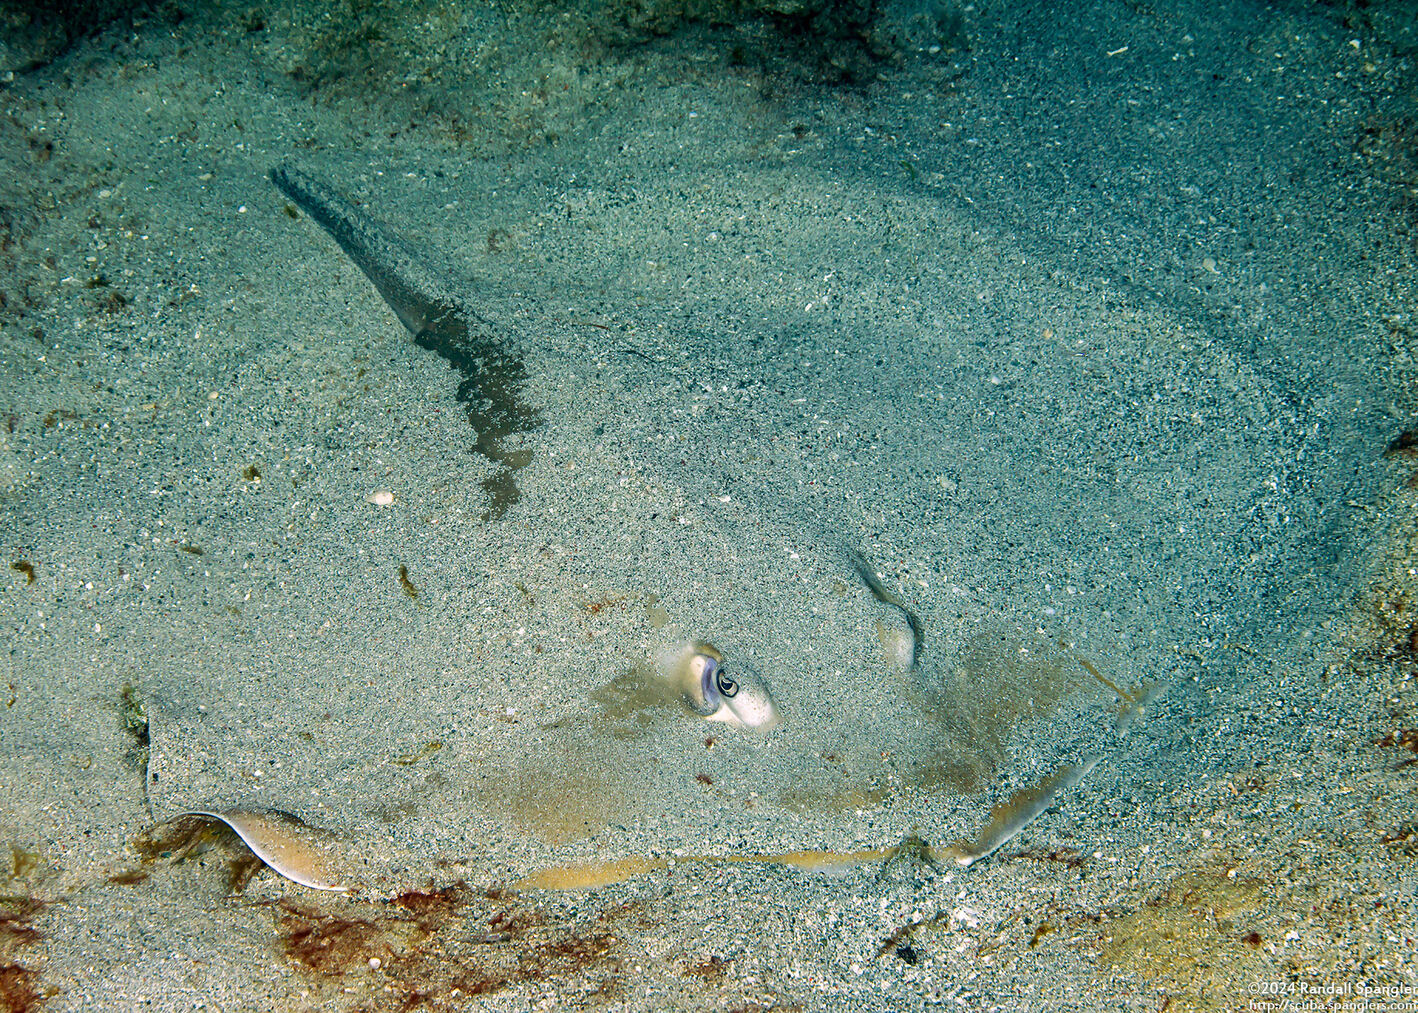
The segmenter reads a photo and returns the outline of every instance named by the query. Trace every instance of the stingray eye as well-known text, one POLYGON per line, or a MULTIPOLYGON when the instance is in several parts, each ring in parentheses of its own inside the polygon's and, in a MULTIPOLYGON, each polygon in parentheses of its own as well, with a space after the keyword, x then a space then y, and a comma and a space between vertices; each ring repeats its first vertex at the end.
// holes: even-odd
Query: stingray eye
POLYGON ((726 698, 733 698, 738 692, 740 687, 738 682, 722 668, 719 668, 715 675, 715 685, 721 695, 726 698))

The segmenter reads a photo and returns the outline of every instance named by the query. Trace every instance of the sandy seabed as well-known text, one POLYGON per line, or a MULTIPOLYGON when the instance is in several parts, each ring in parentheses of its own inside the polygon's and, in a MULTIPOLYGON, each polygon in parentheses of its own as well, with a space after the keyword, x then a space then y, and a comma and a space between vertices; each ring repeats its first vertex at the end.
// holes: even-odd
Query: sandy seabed
POLYGON ((717 15, 689 6, 206 9, 99 32, 0 85, 0 526, 9 558, 1 594, 0 1009, 523 1010, 1290 1009, 1318 997, 1398 1010, 1414 993, 1418 617, 1413 370, 1416 18, 1405 4, 1291 9, 1103 3, 1064 12, 1000 4, 885 8, 795 34, 772 4, 717 15), (416 340, 362 270, 268 176, 292 163, 384 228, 383 263, 438 289, 489 344, 463 364, 416 340), (767 734, 703 720, 661 690, 655 659, 694 639, 761 673, 784 718, 767 734), (330 837, 348 893, 313 891, 275 873, 213 824, 169 823, 183 811, 287 811, 330 837), (954 861, 1000 814, 1099 758, 997 851, 969 867, 954 861))

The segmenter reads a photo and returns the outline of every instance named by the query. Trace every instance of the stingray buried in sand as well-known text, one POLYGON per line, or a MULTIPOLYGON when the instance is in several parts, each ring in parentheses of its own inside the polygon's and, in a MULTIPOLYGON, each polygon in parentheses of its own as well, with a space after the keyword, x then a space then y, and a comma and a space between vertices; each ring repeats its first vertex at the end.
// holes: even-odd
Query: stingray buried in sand
MULTIPOLYGON (((933 844, 971 838, 986 818, 982 793, 1015 790, 1098 751, 1107 727, 1087 717, 1115 701, 1074 662, 1072 649, 983 604, 912 596, 842 549, 839 525, 811 523, 772 469, 802 466, 776 458, 771 436, 744 453, 760 470, 727 492, 702 485, 710 458, 679 449, 681 417, 687 438, 707 426, 733 429, 722 389, 709 390, 640 354, 618 358, 629 396, 612 396, 595 377, 604 349, 571 366, 553 357, 557 327, 462 264, 445 270, 428 246, 412 243, 306 172, 282 166, 272 176, 294 203, 328 231, 375 286, 418 345, 438 354, 408 364, 430 378, 430 405, 459 405, 473 430, 445 472, 475 479, 438 495, 478 511, 474 519, 430 527, 406 489, 380 515, 401 555, 378 564, 340 563, 359 530, 332 533, 322 565, 345 591, 339 601, 381 644, 353 658, 331 638, 271 633, 281 653, 253 653, 234 675, 192 667, 180 692, 157 686, 150 701, 154 808, 159 815, 248 804, 250 773, 260 769, 261 804, 338 831, 370 864, 421 868, 450 858, 519 875, 569 860, 629 858, 658 850, 782 853, 811 844, 839 854, 890 847, 915 830, 933 844), (1030 769, 1016 770, 1015 743, 1032 728, 1030 769)), ((312 306, 336 303, 328 293, 310 292, 312 306)), ((367 340, 393 348, 394 329, 367 340)), ((1115 658, 1090 653, 1108 671, 1115 658)))

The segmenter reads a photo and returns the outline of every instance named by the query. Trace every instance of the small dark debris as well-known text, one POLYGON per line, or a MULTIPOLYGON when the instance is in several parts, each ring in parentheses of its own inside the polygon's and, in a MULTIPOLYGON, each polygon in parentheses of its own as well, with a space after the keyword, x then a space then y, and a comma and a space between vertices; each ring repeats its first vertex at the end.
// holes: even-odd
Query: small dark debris
POLYGON ((1412 430, 1405 430, 1388 444, 1383 456, 1387 458, 1398 456, 1418 456, 1418 431, 1412 430))
POLYGON ((1252 930, 1245 938, 1245 943, 1252 948, 1259 948, 1264 940, 1258 932, 1252 930))
POLYGON ((903 942, 895 947, 895 955, 909 965, 914 966, 918 964, 919 960, 919 956, 916 950, 908 943, 903 942))
POLYGON ((283 208, 284 213, 291 219, 299 219, 299 214, 295 206, 289 203, 286 203, 283 208))
POLYGON ((541 924, 541 919, 534 911, 518 908, 508 908, 494 914, 488 921, 489 932, 487 937, 490 941, 495 936, 497 941, 506 941, 518 938, 532 928, 541 924))
POLYGON ((916 962, 902 956, 900 951, 904 947, 917 959, 919 955, 910 944, 910 939, 915 932, 923 926, 932 926, 938 924, 948 916, 945 912, 939 912, 933 916, 904 924, 896 929, 881 945, 876 952, 876 957, 880 958, 888 953, 893 953, 910 963, 916 962))
POLYGON ((251 482, 259 482, 261 478, 261 472, 255 464, 251 464, 242 470, 242 475, 245 480, 251 482))
POLYGON ((398 568, 398 573, 400 584, 405 594, 411 599, 416 601, 419 597, 419 592, 417 588, 410 579, 408 570, 406 565, 401 564, 398 568))
POLYGON ((583 602, 582 605, 590 614, 595 615, 609 608, 613 607, 622 603, 626 600, 626 596, 622 595, 620 596, 608 596, 594 602, 587 603, 583 602))
POLYGON ((716 982, 723 979, 730 963, 717 955, 712 955, 705 960, 683 965, 682 969, 683 975, 699 978, 707 982, 716 982))
POLYGON ((1068 846, 1062 846, 1051 849, 1036 848, 1023 850, 1013 853, 1012 858, 1029 860, 1040 862, 1057 863, 1069 869, 1076 869, 1084 866, 1086 857, 1083 852, 1076 848, 1068 846))
POLYGON ((1396 746, 1418 753, 1418 729, 1409 728, 1390 732, 1376 743, 1382 747, 1396 746))
POLYGON ((1403 767, 1418 763, 1418 729, 1409 728, 1390 732, 1377 742, 1378 746, 1385 747, 1397 746, 1416 755, 1412 758, 1401 761, 1398 766, 1403 767))
POLYGON ((12 562, 11 569, 25 575, 27 585, 33 585, 37 580, 35 567, 27 560, 22 559, 12 562))
POLYGON ((713 784, 713 780, 710 775, 701 772, 696 774, 695 779, 702 784, 708 786, 713 784))
POLYGON ((204 550, 199 546, 188 544, 180 544, 179 549, 183 552, 197 556, 204 556, 204 550))
POLYGON ((1418 850, 1418 824, 1409 822, 1400 826, 1380 839, 1381 843, 1395 847, 1407 854, 1411 854, 1418 850))

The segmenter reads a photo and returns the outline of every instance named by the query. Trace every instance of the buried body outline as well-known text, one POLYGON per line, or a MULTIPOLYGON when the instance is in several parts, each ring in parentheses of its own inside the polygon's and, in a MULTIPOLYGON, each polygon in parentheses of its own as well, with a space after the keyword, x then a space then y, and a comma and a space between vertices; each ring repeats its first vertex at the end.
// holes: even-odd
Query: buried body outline
MULTIPOLYGON (((282 165, 270 173, 277 186, 330 234, 375 286, 420 346, 439 354, 461 375, 457 396, 477 434, 473 450, 495 464, 495 474, 482 484, 489 498, 484 520, 500 519, 519 498, 515 474, 532 460, 524 436, 542 424, 541 414, 523 395, 527 377, 514 330, 506 334, 464 302, 419 251, 325 184, 298 169, 282 165)), ((737 659, 729 670, 716 650, 701 642, 689 640, 652 658, 654 669, 680 694, 682 709, 706 719, 764 731, 778 724, 781 717, 765 682, 737 659), (728 681, 723 678, 731 669, 738 678, 728 681)), ((1014 809, 1013 818, 972 845, 960 844, 935 851, 966 865, 987 855, 1048 807, 1061 789, 1080 778, 1097 760, 1090 757, 1080 764, 1066 766, 1044 780, 1045 789, 1014 809)), ((893 658, 913 678, 918 677, 923 637, 919 617, 898 597, 886 589, 856 551, 846 557, 875 600, 902 615, 909 629, 893 658)), ((866 861, 880 855, 794 852, 778 855, 740 856, 739 860, 777 861, 809 867, 866 861)))

